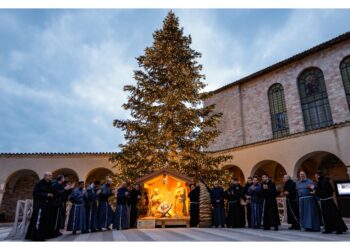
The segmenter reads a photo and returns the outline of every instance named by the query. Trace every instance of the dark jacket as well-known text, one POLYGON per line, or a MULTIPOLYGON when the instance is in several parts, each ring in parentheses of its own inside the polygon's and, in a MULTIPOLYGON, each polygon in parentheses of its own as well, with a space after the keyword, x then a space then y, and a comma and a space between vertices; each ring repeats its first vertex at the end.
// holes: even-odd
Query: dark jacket
POLYGON ((289 180, 285 182, 284 187, 284 191, 288 191, 289 194, 286 197, 290 200, 295 201, 297 198, 296 184, 293 180, 289 179, 289 180))
POLYGON ((43 179, 41 179, 35 186, 33 192, 33 196, 34 202, 47 202, 52 199, 48 197, 48 193, 52 193, 51 184, 51 182, 47 182, 43 179))
POLYGON ((54 196, 51 201, 50 204, 54 207, 61 207, 64 201, 65 196, 65 192, 66 192, 63 185, 56 181, 54 181, 51 186, 51 190, 54 196))
POLYGON ((188 193, 188 197, 190 200, 190 202, 199 202, 199 196, 200 192, 199 187, 194 187, 196 188, 192 190, 188 193))
POLYGON ((331 183, 329 178, 321 176, 318 180, 316 187, 316 195, 320 197, 321 199, 328 198, 333 196, 334 190, 331 183))

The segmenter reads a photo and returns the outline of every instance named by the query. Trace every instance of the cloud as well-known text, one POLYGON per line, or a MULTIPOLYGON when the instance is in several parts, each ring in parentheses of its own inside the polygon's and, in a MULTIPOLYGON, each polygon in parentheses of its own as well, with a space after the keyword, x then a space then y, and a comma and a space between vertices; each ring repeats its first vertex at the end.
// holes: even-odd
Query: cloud
POLYGON ((213 90, 236 78, 242 74, 242 66, 239 59, 243 57, 243 46, 235 37, 235 33, 228 33, 223 29, 221 29, 215 14, 208 10, 206 11, 199 11, 185 10, 183 11, 178 11, 181 26, 183 26, 185 34, 191 34, 193 44, 193 48, 202 53, 202 57, 199 61, 203 66, 203 72, 206 76, 207 90, 213 90))
POLYGON ((117 150, 117 146, 123 139, 120 131, 111 126, 113 119, 126 117, 125 113, 121 108, 122 103, 126 100, 126 94, 122 90, 124 84, 132 80, 132 64, 123 53, 125 46, 111 35, 113 26, 104 19, 99 19, 100 24, 86 25, 97 19, 96 13, 91 12, 89 16, 85 13, 63 13, 58 19, 49 21, 45 29, 33 38, 31 50, 13 50, 9 57, 9 69, 15 72, 24 69, 23 74, 27 76, 28 81, 22 81, 15 76, 6 76, 0 72, 0 88, 2 92, 1 96, 7 97, 8 107, 24 116, 10 116, 7 110, 2 110, 3 116, 9 120, 0 137, 6 137, 6 143, 0 144, 0 151, 12 151, 22 147, 22 151, 33 151, 36 147, 40 151, 108 151, 117 150), (100 25, 104 26, 104 39, 93 41, 89 40, 89 29, 101 29, 100 25), (27 123, 26 130, 15 134, 11 124, 17 124, 18 129, 27 123), (37 145, 28 149, 28 139, 36 137, 31 143, 37 145), (28 111, 21 108, 24 103, 28 104, 28 111), (81 21, 79 26, 73 27, 77 20, 81 21), (32 129, 36 126, 40 126, 41 130, 32 129))
POLYGON ((251 69, 251 73, 261 68, 265 67, 315 46, 344 32, 347 31, 348 26, 337 21, 344 19, 348 19, 350 18, 345 16, 350 13, 339 10, 305 10, 292 10, 289 14, 284 22, 278 25, 268 26, 264 26, 259 29, 251 50, 255 54, 252 54, 251 69))
MULTIPOLYGON (((127 99, 127 94, 123 90, 123 85, 133 83, 133 70, 138 69, 135 57, 142 54, 144 48, 152 43, 152 32, 160 27, 167 10, 54 10, 47 11, 37 10, 27 11, 1 10, 0 15, 0 33, 2 34, 0 56, 0 115, 2 119, 0 126, 0 152, 28 152, 45 151, 49 152, 86 151, 118 151, 118 145, 124 141, 122 131, 112 127, 112 121, 116 118, 122 119, 130 116, 121 106, 127 99)), ((192 47, 204 55, 200 60, 203 65, 203 72, 206 76, 207 90, 212 90, 245 76, 269 65, 333 37, 347 30, 350 17, 348 10, 300 10, 267 12, 263 10, 225 10, 174 10, 180 19, 180 25, 184 27, 185 34, 191 34, 193 42, 192 47), (277 18, 279 12, 283 16, 277 18)))

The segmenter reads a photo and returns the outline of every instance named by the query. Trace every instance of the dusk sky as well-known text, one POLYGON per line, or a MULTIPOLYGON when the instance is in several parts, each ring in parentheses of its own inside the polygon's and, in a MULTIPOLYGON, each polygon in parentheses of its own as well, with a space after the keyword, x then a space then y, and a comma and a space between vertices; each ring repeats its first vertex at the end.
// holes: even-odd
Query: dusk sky
MULTIPOLYGON (((95 152, 118 151, 118 145, 123 142, 123 133, 112 126, 112 121, 116 118, 122 119, 128 117, 128 113, 120 107, 126 101, 127 93, 123 92, 123 85, 133 83, 133 70, 138 69, 135 58, 143 53, 144 48, 152 44, 152 33, 161 27, 168 10, 117 10, 0 10, 0 152, 95 152)), ((184 27, 185 34, 191 34, 193 41, 192 47, 202 53, 203 72, 206 76, 207 90, 213 90, 330 39, 350 30, 350 10, 187 10, 174 10, 180 19, 180 25, 184 27)))

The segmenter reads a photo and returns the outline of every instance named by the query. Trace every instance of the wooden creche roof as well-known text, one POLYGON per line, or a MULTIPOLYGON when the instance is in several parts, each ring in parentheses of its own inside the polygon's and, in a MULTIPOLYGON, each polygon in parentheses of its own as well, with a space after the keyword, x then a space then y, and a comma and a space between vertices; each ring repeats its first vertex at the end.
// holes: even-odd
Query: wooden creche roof
POLYGON ((160 175, 165 175, 163 174, 169 175, 181 180, 185 181, 189 183, 192 183, 194 179, 189 177, 178 173, 167 169, 161 169, 163 170, 156 171, 150 174, 146 175, 142 177, 137 180, 136 179, 136 183, 143 183, 156 177, 160 175))

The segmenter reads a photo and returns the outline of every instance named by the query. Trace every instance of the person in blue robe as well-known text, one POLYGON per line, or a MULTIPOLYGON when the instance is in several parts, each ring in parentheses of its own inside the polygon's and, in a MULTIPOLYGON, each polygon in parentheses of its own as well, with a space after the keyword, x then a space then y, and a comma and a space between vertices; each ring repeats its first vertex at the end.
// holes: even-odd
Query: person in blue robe
POLYGON ((76 234, 76 231, 80 231, 83 233, 87 232, 86 231, 86 222, 85 205, 85 201, 84 203, 85 197, 84 182, 80 180, 79 185, 79 186, 72 191, 70 199, 72 203, 72 208, 71 206, 68 222, 67 231, 72 231, 73 234, 76 234))
POLYGON ((262 213, 263 225, 263 229, 266 230, 270 230, 273 226, 275 231, 278 231, 278 226, 280 225, 280 221, 277 202, 276 198, 277 196, 277 190, 275 184, 270 180, 268 175, 263 173, 262 178, 261 191, 260 191, 263 198, 263 209, 262 213))
POLYGON ((99 182, 98 180, 93 182, 86 190, 86 194, 85 192, 86 198, 85 206, 86 212, 86 227, 87 231, 91 230, 91 232, 96 232, 98 227, 97 222, 97 215, 98 205, 97 207, 98 200, 98 196, 101 191, 100 190, 100 180, 99 182))
POLYGON ((226 226, 228 227, 237 228, 241 228, 245 226, 245 217, 244 208, 240 203, 240 199, 244 196, 243 192, 243 188, 238 182, 238 178, 234 178, 232 182, 231 180, 230 186, 225 192, 224 197, 227 201, 227 211, 226 226))
POLYGON ((251 210, 250 214, 251 218, 250 219, 250 228, 257 228, 257 229, 261 228, 262 224, 262 212, 263 200, 261 194, 261 186, 258 181, 258 177, 254 177, 252 181, 252 183, 249 187, 247 193, 249 197, 250 195, 250 204, 251 210))
POLYGON ((301 171, 299 174, 299 180, 296 185, 297 193, 299 201, 299 206, 300 226, 306 231, 315 231, 319 232, 320 230, 321 223, 318 205, 314 194, 314 190, 315 186, 312 180, 308 179, 305 172, 301 171))
POLYGON ((112 223, 113 217, 113 213, 108 201, 109 197, 113 195, 113 193, 110 186, 112 181, 109 177, 107 180, 105 184, 101 186, 101 191, 99 194, 98 198, 99 202, 98 211, 98 229, 100 232, 104 228, 108 230, 111 230, 110 226, 112 223))
POLYGON ((53 198, 53 193, 52 195, 51 187, 52 173, 46 172, 43 179, 40 180, 35 186, 33 192, 33 211, 31 216, 30 221, 25 238, 29 240, 36 241, 44 241, 49 238, 49 219, 48 206, 49 201, 53 198))
POLYGON ((324 229, 323 233, 327 234, 335 231, 338 235, 339 234, 345 233, 348 229, 342 218, 341 214, 333 199, 334 189, 328 177, 325 177, 321 171, 317 171, 315 175, 317 182, 316 189, 315 187, 316 194, 320 200, 321 214, 323 219, 324 225, 324 229))
POLYGON ((116 204, 116 208, 114 216, 113 229, 121 230, 123 229, 127 229, 129 228, 130 214, 128 203, 129 197, 129 191, 127 187, 127 182, 123 181, 120 188, 117 190, 116 195, 117 199, 116 204))
POLYGON ((225 227, 225 220, 224 201, 224 190, 220 185, 218 181, 214 181, 214 186, 215 187, 210 190, 211 198, 213 209, 213 226, 218 227, 225 227))

